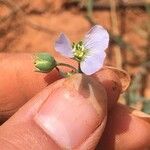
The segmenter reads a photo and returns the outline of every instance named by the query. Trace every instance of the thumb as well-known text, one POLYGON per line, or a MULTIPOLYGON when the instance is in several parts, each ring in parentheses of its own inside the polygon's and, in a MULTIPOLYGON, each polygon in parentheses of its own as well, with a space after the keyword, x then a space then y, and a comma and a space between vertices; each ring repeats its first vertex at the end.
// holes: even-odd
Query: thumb
POLYGON ((106 120, 107 104, 106 99, 106 93, 104 87, 99 83, 92 78, 80 74, 76 74, 69 78, 62 79, 52 84, 45 89, 40 93, 33 98, 26 104, 13 116, 6 122, 0 127, 0 145, 1 149, 9 150, 14 149, 23 149, 27 150, 36 149, 40 150, 57 149, 94 149, 96 146, 101 136, 105 126, 106 120))

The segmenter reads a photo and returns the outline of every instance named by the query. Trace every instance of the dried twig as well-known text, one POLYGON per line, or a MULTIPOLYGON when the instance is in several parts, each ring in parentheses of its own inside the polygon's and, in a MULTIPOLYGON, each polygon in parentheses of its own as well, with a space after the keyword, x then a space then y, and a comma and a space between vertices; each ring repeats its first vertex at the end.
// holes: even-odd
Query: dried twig
MULTIPOLYGON (((144 8, 146 4, 147 5, 149 5, 150 4, 150 0, 119 0, 117 4, 117 8, 119 9, 130 8, 144 8)), ((110 9, 111 7, 109 3, 109 0, 97 0, 97 1, 95 0, 93 4, 93 9, 101 10, 102 9, 110 9)), ((69 5, 66 7, 69 8, 69 6, 80 4, 78 5, 81 9, 85 9, 83 10, 87 9, 86 4, 87 0, 70 0, 65 3, 65 4, 69 5)))
POLYGON ((1 3, 5 5, 9 8, 11 9, 11 11, 7 16, 1 17, 0 18, 0 23, 3 22, 7 21, 8 19, 12 17, 19 12, 19 11, 24 9, 28 4, 28 3, 18 5, 20 6, 16 5, 13 1, 12 3, 12 0, 0 0, 0 4, 1 3))
MULTIPOLYGON (((121 34, 119 33, 118 24, 117 14, 116 5, 116 0, 110 0, 110 8, 111 6, 110 16, 112 28, 112 34, 117 36, 117 35, 121 34)), ((113 51, 114 49, 116 60, 115 58, 116 62, 116 66, 119 68, 122 68, 122 59, 120 47, 116 45, 116 46, 113 47, 113 51)))
POLYGON ((52 34, 54 32, 46 27, 39 25, 36 24, 31 22, 32 21, 27 20, 26 23, 26 24, 34 29, 41 31, 47 34, 52 34))
MULTIPOLYGON (((19 12, 20 13, 24 16, 26 16, 26 14, 23 9, 24 8, 28 5, 30 4, 28 2, 24 4, 16 5, 16 3, 15 3, 11 0, 0 0, 0 2, 6 5, 10 8, 12 9, 12 10, 9 15, 5 16, 0 18, 0 23, 5 21, 13 16, 19 12)), ((51 34, 52 32, 51 30, 46 27, 44 27, 40 25, 38 25, 28 20, 27 19, 25 23, 27 23, 25 24, 37 30, 43 31, 44 32, 48 34, 51 34)))

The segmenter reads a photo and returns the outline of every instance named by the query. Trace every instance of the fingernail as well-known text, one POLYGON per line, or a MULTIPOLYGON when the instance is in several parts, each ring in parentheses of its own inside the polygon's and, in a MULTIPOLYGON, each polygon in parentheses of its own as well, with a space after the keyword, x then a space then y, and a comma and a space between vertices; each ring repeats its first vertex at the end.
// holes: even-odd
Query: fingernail
POLYGON ((93 77, 97 79, 98 82, 102 83, 102 84, 105 88, 107 93, 108 101, 108 110, 111 109, 112 106, 117 102, 122 90, 122 87, 119 76, 111 69, 109 67, 105 67, 103 68, 98 72, 94 74, 93 73, 93 77))
POLYGON ((143 120, 149 123, 150 123, 150 115, 147 114, 143 112, 136 110, 132 108, 130 108, 131 113, 135 116, 138 117, 143 120))
POLYGON ((34 119, 37 124, 57 143, 60 147, 66 149, 70 149, 75 148, 79 146, 92 134, 101 123, 105 115, 106 111, 106 95, 105 90, 101 87, 97 83, 93 81, 88 77, 81 75, 73 75, 73 76, 65 80, 63 86, 57 89, 50 95, 46 101, 41 107, 34 119))

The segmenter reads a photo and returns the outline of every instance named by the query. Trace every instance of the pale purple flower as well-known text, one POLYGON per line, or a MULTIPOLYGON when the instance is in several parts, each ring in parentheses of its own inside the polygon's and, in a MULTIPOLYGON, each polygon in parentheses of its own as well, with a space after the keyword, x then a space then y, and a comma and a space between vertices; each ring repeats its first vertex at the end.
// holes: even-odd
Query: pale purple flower
POLYGON ((95 26, 91 28, 85 36, 85 38, 81 41, 76 44, 74 44, 72 45, 70 41, 65 34, 61 33, 60 37, 59 37, 55 43, 55 47, 56 51, 67 57, 73 58, 80 62, 80 68, 82 72, 88 75, 90 75, 94 73, 100 69, 103 65, 104 60, 106 55, 105 50, 108 46, 109 40, 109 35, 107 31, 101 26, 99 25, 95 25, 95 26))

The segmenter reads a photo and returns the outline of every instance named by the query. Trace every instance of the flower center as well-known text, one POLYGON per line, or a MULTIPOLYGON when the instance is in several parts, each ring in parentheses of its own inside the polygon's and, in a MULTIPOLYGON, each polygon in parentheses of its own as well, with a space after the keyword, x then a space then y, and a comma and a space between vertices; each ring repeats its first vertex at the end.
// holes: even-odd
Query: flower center
POLYGON ((74 58, 78 61, 80 62, 81 61, 84 59, 87 53, 87 49, 85 49, 85 48, 82 41, 81 41, 77 43, 73 43, 72 47, 73 47, 74 58))

